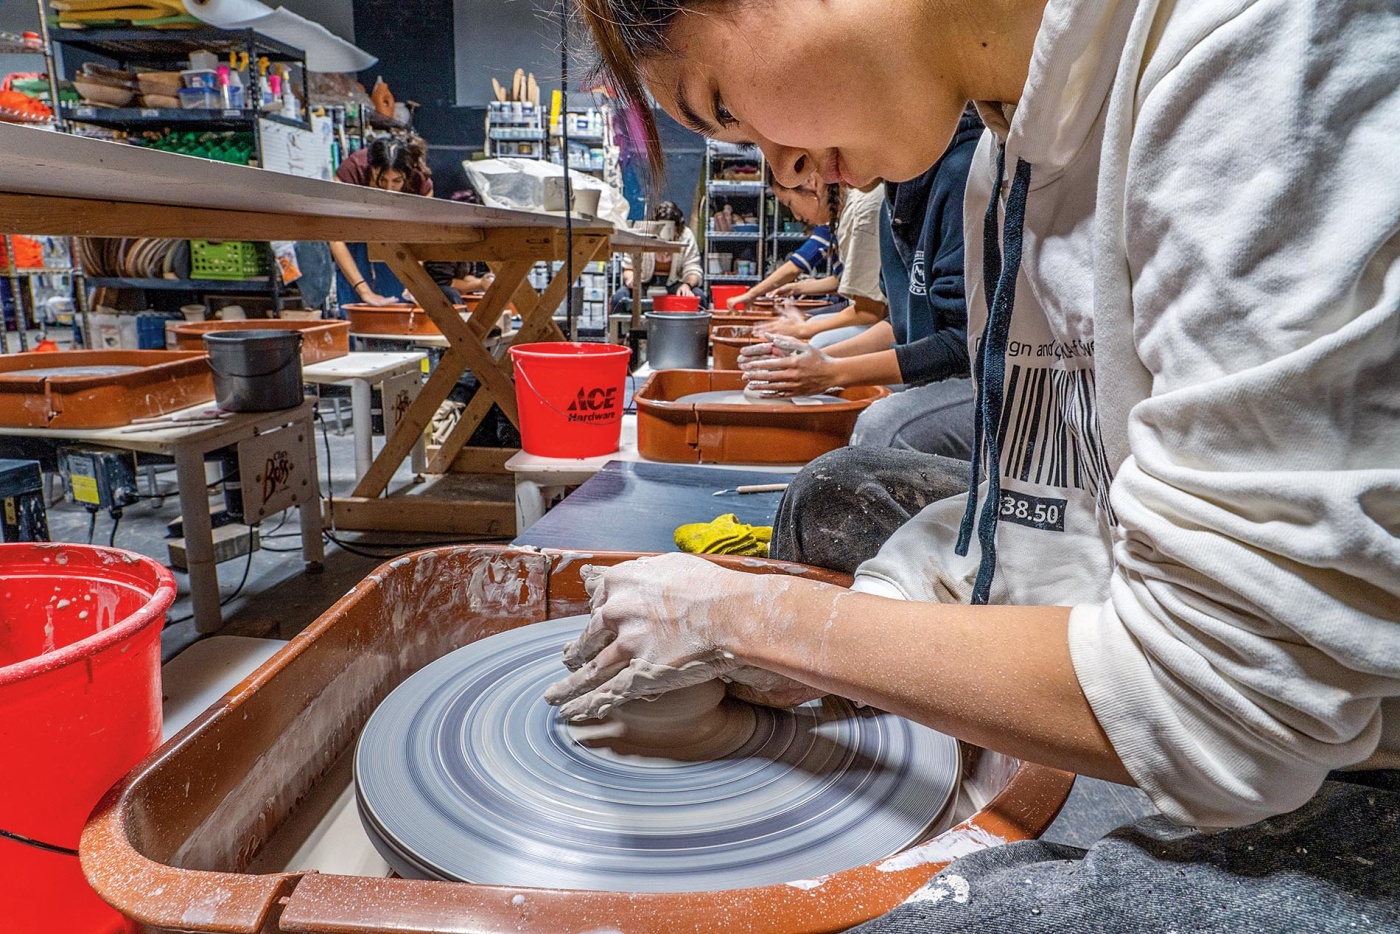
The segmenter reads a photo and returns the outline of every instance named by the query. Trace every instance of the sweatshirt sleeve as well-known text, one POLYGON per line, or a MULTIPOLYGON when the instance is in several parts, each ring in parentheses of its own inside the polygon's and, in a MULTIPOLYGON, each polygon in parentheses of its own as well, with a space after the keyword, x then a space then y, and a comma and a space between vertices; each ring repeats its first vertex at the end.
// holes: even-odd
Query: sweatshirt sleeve
MULTIPOLYGON (((1150 394, 1128 411, 1127 456, 1113 481, 1110 500, 1116 520, 1109 602, 1072 610, 1069 643, 1076 672, 1096 715, 1129 772, 1169 818, 1202 826, 1235 826, 1294 809, 1314 794, 1330 770, 1366 763, 1376 752, 1400 694, 1400 196, 1394 152, 1400 132, 1400 20, 1381 5, 1340 4, 1326 17, 1313 5, 1279 1, 1254 3, 1229 21, 1191 34, 1190 15, 1168 24, 1142 80, 1126 162, 1122 231, 1131 288, 1132 344, 1150 380, 1150 394)), ((1099 392, 1112 391, 1112 372, 1102 372, 1099 392)))

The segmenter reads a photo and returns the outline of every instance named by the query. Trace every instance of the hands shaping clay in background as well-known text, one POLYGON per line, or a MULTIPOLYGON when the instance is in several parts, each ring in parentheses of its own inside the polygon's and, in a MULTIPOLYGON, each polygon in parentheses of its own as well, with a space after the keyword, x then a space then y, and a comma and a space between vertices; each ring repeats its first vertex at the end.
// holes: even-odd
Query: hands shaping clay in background
MULTIPOLYGON (((729 683, 729 694, 752 703, 788 707, 821 696, 821 692, 778 674, 744 665, 736 656, 750 639, 759 638, 758 607, 774 607, 774 583, 765 576, 730 571, 695 555, 667 554, 631 561, 608 568, 584 567, 583 576, 593 610, 590 622, 578 639, 565 647, 564 660, 573 673, 550 687, 544 696, 568 721, 602 717, 619 704, 655 696, 717 678, 729 683)), ((773 618, 767 618, 770 637, 773 618)))
POLYGON ((836 360, 808 343, 788 336, 770 333, 768 342, 745 347, 740 351, 739 367, 746 382, 745 395, 755 399, 819 394, 841 383, 836 360))

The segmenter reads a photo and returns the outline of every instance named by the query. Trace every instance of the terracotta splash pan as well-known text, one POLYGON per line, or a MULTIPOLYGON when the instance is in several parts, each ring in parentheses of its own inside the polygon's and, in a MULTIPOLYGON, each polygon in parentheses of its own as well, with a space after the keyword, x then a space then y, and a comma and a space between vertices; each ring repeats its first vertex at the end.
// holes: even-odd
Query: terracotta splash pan
POLYGON ((177 325, 170 329, 176 340, 176 349, 205 352, 203 337, 205 333, 245 330, 295 330, 301 332, 303 337, 301 355, 304 366, 349 354, 350 323, 337 320, 291 320, 269 319, 230 321, 193 322, 177 325))
MULTIPOLYGON (((954 828, 896 857, 797 885, 679 894, 576 891, 299 872, 250 873, 248 867, 265 847, 273 850, 299 823, 298 807, 319 793, 378 703, 411 673, 453 649, 504 630, 586 611, 587 599, 578 573, 584 564, 611 564, 637 555, 528 551, 482 546, 428 550, 381 566, 282 650, 119 782, 97 806, 82 836, 81 861, 88 880, 106 901, 157 931, 328 934, 393 931, 402 934, 554 934, 606 930, 634 934, 714 932, 817 934, 842 930, 898 905, 957 854, 1041 834, 1064 804, 1073 776, 966 746, 954 828)), ((836 583, 849 582, 827 572, 774 562, 729 558, 718 562, 753 573, 802 574, 836 583)))
MULTIPOLYGON (((839 300, 835 302, 825 299, 792 299, 790 303, 799 309, 808 312, 815 309, 825 308, 835 304, 840 304, 839 300)), ((758 298, 751 303, 753 308, 757 310, 771 310, 776 308, 778 300, 767 298, 758 298)))
POLYGON ((763 311, 745 311, 725 312, 717 311, 712 313, 711 324, 711 333, 713 336, 715 328, 730 326, 751 326, 760 322, 769 321, 778 316, 771 308, 763 311))
POLYGON ((764 405, 691 404, 674 401, 694 393, 722 390, 742 391, 744 383, 738 371, 666 370, 653 373, 635 395, 638 419, 638 449, 644 458, 662 462, 760 465, 779 464, 803 465, 816 457, 847 444, 858 415, 872 402, 890 394, 885 387, 858 387, 835 392, 845 402, 823 405, 801 406, 786 404, 764 405))
POLYGON ((0 357, 0 427, 72 429, 96 429, 127 425, 136 419, 162 415, 214 400, 212 373, 204 352, 148 350, 81 350, 52 353, 29 353, 0 357))
POLYGON ((739 354, 744 347, 764 342, 764 339, 753 335, 753 327, 746 325, 729 325, 711 328, 712 352, 712 370, 737 370, 739 354))
MULTIPOLYGON (((421 307, 406 303, 388 305, 349 304, 342 306, 348 317, 351 332, 364 335, 419 336, 441 336, 441 331, 421 307)), ((453 306, 465 316, 474 310, 480 299, 479 295, 464 296, 464 304, 453 306)))

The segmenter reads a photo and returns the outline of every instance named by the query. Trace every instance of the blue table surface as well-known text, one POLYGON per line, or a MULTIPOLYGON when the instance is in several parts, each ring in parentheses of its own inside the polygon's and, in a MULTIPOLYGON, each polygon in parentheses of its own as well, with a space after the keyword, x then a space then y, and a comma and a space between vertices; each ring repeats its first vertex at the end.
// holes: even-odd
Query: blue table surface
POLYGON ((681 524, 709 521, 725 513, 733 513, 744 523, 772 526, 782 492, 712 495, 743 485, 789 482, 796 472, 780 473, 704 468, 687 465, 612 461, 514 540, 514 544, 569 549, 657 552, 676 551, 673 532, 681 524))

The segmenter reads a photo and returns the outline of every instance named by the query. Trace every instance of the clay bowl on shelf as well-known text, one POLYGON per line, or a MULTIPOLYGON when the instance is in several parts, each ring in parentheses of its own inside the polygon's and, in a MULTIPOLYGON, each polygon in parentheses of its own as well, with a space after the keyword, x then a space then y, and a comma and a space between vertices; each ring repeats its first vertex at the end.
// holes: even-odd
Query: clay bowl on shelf
POLYGON ((79 77, 74 77, 73 82, 74 86, 85 101, 95 104, 114 107, 123 107, 131 103, 135 96, 135 92, 130 89, 90 80, 79 77))

